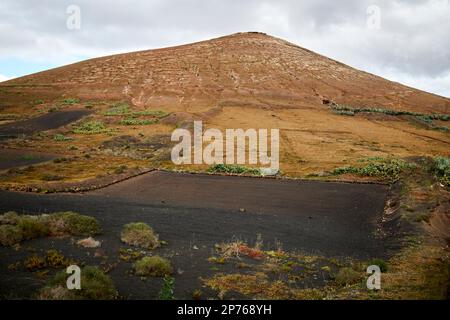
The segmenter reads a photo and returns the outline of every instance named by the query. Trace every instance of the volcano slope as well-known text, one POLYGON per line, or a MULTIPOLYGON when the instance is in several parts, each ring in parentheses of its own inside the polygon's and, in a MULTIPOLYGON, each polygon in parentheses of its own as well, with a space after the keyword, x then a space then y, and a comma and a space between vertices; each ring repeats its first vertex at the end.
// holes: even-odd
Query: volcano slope
MULTIPOLYGON (((0 140, 1 148, 61 155, 55 160, 18 169, 14 168, 0 173, 0 188, 10 190, 48 192, 66 190, 74 191, 96 189, 106 177, 118 176, 108 182, 122 180, 151 168, 205 171, 207 166, 175 166, 170 160, 170 135, 175 128, 191 128, 192 120, 202 120, 204 128, 280 129, 280 162, 281 176, 300 178, 360 182, 382 182, 392 185, 382 220, 396 223, 409 232, 407 250, 392 261, 389 289, 380 293, 382 297, 394 298, 413 297, 442 297, 442 278, 429 280, 429 270, 446 278, 447 251, 443 249, 448 238, 448 184, 450 173, 448 120, 450 107, 450 99, 411 88, 350 67, 283 40, 259 33, 239 33, 207 41, 169 48, 128 53, 93 59, 0 83, 0 131, 6 132, 24 121, 34 121, 51 113, 90 111, 80 119, 45 128, 38 132, 31 130, 22 136, 0 140), (417 273, 406 279, 404 269, 416 265, 417 273), (428 247, 412 250, 411 244, 426 243, 428 247), (442 259, 440 264, 430 263, 437 257, 442 259), (425 259, 416 252, 430 253, 425 259), (427 243, 432 236, 434 244, 427 243)), ((216 288, 224 285, 224 279, 212 279, 209 285, 216 288)), ((10 167, 11 159, 1 157, 5 167, 10 167)), ((385 229, 380 225, 380 232, 398 232, 385 229)))
POLYGON ((175 127, 187 125, 193 120, 203 120, 205 128, 279 128, 281 132, 281 170, 289 175, 302 176, 332 169, 339 166, 355 164, 361 158, 370 156, 393 157, 448 155, 449 139, 446 130, 446 116, 430 120, 429 115, 449 114, 450 103, 449 99, 410 88, 352 68, 282 40, 261 33, 241 33, 208 41, 170 48, 129 53, 93 59, 0 83, 0 109, 4 119, 19 117, 32 117, 55 109, 68 110, 89 107, 93 112, 87 119, 101 122, 106 128, 94 131, 95 135, 76 134, 70 125, 45 132, 47 136, 32 137, 11 143, 51 151, 76 147, 78 150, 66 150, 68 156, 86 152, 95 153, 103 142, 113 140, 106 149, 116 156, 125 155, 152 160, 159 165, 172 165, 165 149, 155 156, 155 151, 123 150, 123 146, 145 144, 135 149, 151 149, 155 142, 167 144, 167 137, 175 127), (378 112, 360 112, 350 116, 352 112, 338 111, 332 101, 339 107, 358 108, 377 108, 378 112), (74 140, 54 142, 54 136, 58 132, 74 140), (129 144, 130 137, 140 141, 129 144), (113 104, 117 107, 108 113, 113 104), (116 140, 126 135, 128 139, 116 140), (397 115, 398 110, 407 113, 397 115))
POLYGON ((102 123, 105 127, 93 131, 94 135, 76 134, 71 125, 46 131, 47 135, 19 141, 24 147, 41 148, 50 151, 77 147, 75 151, 67 150, 67 155, 77 155, 84 151, 94 152, 106 141, 113 141, 103 148, 118 156, 131 154, 135 158, 145 158, 166 166, 172 165, 166 150, 155 156, 155 151, 122 150, 126 145, 140 149, 151 149, 155 143, 167 144, 167 137, 175 127, 187 125, 193 120, 203 120, 205 128, 279 128, 281 132, 281 169, 284 173, 299 176, 329 170, 339 166, 355 164, 359 159, 366 157, 395 157, 448 155, 449 140, 446 128, 450 106, 449 99, 410 88, 352 68, 282 40, 261 33, 242 33, 202 42, 170 48, 129 53, 93 59, 0 83, 0 110, 4 117, 32 117, 54 109, 68 110, 89 107, 93 112, 88 118, 102 123), (55 133, 62 133, 73 141, 57 141, 53 140, 55 133), (342 107, 352 109, 375 109, 379 112, 365 112, 341 111, 342 107), (129 139, 137 139, 137 143, 130 143, 129 139), (394 114, 400 110, 406 114, 394 114), (125 135, 128 139, 116 139, 125 135), (117 106, 108 112, 112 105, 117 106))

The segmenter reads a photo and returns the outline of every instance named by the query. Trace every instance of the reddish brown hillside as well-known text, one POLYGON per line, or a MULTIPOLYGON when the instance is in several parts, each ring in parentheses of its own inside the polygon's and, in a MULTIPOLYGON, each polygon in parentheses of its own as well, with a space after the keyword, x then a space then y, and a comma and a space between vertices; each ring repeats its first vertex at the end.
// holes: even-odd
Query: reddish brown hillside
POLYGON ((93 59, 1 83, 0 87, 10 87, 2 93, 2 107, 23 102, 17 92, 51 98, 56 98, 63 95, 95 100, 129 100, 138 107, 168 107, 174 111, 203 111, 216 106, 263 106, 267 108, 292 107, 296 108, 320 106, 323 99, 330 99, 339 103, 355 106, 381 107, 421 112, 449 113, 450 99, 445 98, 407 87, 355 69, 280 39, 259 33, 240 33, 198 43, 168 48, 129 53, 93 59))

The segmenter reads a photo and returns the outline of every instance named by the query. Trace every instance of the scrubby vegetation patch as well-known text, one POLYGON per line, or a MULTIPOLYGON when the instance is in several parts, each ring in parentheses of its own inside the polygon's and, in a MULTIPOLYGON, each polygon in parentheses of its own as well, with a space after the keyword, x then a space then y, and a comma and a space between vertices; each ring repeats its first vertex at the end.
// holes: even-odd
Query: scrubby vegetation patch
POLYGON ((0 215, 0 245, 9 246, 22 242, 20 241, 42 237, 51 236, 65 236, 69 235, 80 236, 90 236, 95 235, 101 232, 100 226, 97 220, 92 217, 83 215, 73 212, 62 212, 50 214, 36 215, 19 215, 13 211, 0 215))
POLYGON ((173 300, 175 299, 174 292, 175 280, 173 277, 167 276, 163 278, 165 279, 164 280, 163 285, 159 293, 159 299, 162 300, 173 300))
POLYGON ((157 123, 157 120, 141 119, 139 119, 131 117, 127 117, 127 118, 121 120, 120 123, 122 125, 133 126, 145 125, 149 125, 157 123))
POLYGON ((63 142, 68 141, 72 141, 73 139, 73 138, 65 136, 66 135, 60 134, 55 134, 53 139, 55 140, 53 141, 63 142))
POLYGON ((432 129, 438 130, 446 132, 449 130, 447 126, 443 126, 435 125, 433 121, 435 120, 444 121, 450 121, 450 115, 446 114, 427 114, 408 111, 395 110, 382 108, 370 107, 353 107, 345 105, 341 105, 334 103, 329 103, 330 107, 334 113, 341 115, 348 116, 354 116, 359 113, 376 113, 383 114, 391 116, 409 116, 413 117, 417 121, 421 122, 425 124, 432 129))
POLYGON ((110 131, 105 125, 103 122, 99 121, 87 121, 73 128, 73 132, 77 134, 86 134, 84 135, 96 134, 105 133, 110 131))
POLYGON ((415 165, 400 159, 385 159, 381 158, 377 159, 373 158, 375 159, 370 159, 366 165, 357 167, 351 166, 335 168, 332 172, 333 175, 350 174, 354 174, 362 176, 377 177, 393 179, 393 180, 398 179, 400 173, 411 169, 415 168, 415 165))
POLYGON ((66 274, 65 270, 57 273, 53 279, 49 282, 47 286, 40 290, 38 298, 42 300, 79 300, 83 299, 90 300, 109 300, 116 299, 118 295, 117 291, 110 277, 97 267, 87 266, 81 269, 81 290, 71 290, 67 289, 66 283, 68 275, 66 274))
POLYGON ((243 174, 256 175, 260 175, 261 173, 259 169, 253 168, 249 168, 244 166, 234 165, 217 164, 212 166, 207 170, 207 172, 212 173, 216 173, 237 174, 243 174))
POLYGON ((169 276, 173 271, 170 261, 162 257, 158 256, 152 256, 150 257, 145 257, 135 262, 133 266, 136 275, 145 277, 147 276, 160 277, 169 276))
POLYGON ((150 226, 145 223, 139 222, 135 222, 137 223, 132 223, 126 224, 123 228, 121 235, 121 239, 124 243, 135 246, 141 247, 147 249, 153 249, 159 246, 160 244, 158 235, 156 234, 150 226))
POLYGON ((433 168, 434 173, 440 182, 447 186, 450 186, 450 159, 449 157, 445 157, 439 156, 434 159, 434 163, 433 168))
POLYGON ((34 254, 26 258, 23 262, 23 266, 29 271, 33 271, 37 269, 49 268, 55 268, 66 267, 73 264, 76 264, 77 262, 71 259, 65 257, 61 252, 57 250, 52 249, 46 251, 45 255, 41 256, 41 255, 34 254))
POLYGON ((104 114, 106 116, 117 116, 122 117, 119 124, 127 126, 136 126, 149 125, 157 123, 162 118, 168 115, 166 112, 158 110, 149 110, 135 111, 131 110, 129 105, 125 102, 119 102, 112 105, 104 114), (146 118, 142 119, 141 117, 150 117, 150 119, 146 118))

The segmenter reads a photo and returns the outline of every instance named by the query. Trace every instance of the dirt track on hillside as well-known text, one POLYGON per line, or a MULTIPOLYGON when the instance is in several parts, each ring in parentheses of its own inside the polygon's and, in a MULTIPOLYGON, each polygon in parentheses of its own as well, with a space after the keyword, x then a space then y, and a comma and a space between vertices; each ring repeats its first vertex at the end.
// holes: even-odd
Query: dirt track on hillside
POLYGON ((38 152, 28 150, 16 149, 8 149, 0 148, 0 170, 8 169, 11 168, 31 165, 51 160, 57 157, 57 155, 38 152))
POLYGON ((22 135, 29 135, 38 132, 57 128, 68 124, 72 122, 76 121, 92 112, 88 110, 68 110, 64 111, 48 113, 44 115, 26 120, 10 123, 0 126, 0 139, 11 138, 18 137, 22 135))

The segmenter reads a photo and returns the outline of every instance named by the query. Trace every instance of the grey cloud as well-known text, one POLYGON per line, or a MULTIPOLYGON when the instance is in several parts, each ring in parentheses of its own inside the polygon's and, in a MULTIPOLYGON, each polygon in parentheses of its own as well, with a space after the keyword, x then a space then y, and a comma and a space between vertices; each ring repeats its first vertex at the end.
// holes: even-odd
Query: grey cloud
MULTIPOLYGON (((315 51, 367 71, 394 76, 398 72, 399 78, 414 82, 415 77, 422 79, 416 83, 425 86, 426 79, 447 79, 446 75, 450 73, 450 5, 448 0, 346 0, 336 1, 314 0, 307 1, 287 0, 276 1, 198 0, 107 1, 103 0, 44 0, 37 2, 18 0, 2 0, 0 6, 0 57, 19 56, 32 59, 37 56, 55 61, 63 61, 80 56, 86 57, 187 43, 241 31, 262 31, 291 41, 315 51), (69 4, 79 5, 81 9, 82 27, 78 32, 66 29, 66 9, 69 4), (366 23, 367 15, 366 10, 369 5, 377 5, 381 11, 381 30, 368 30, 366 23)), ((439 93, 450 95, 450 88, 439 93)))

